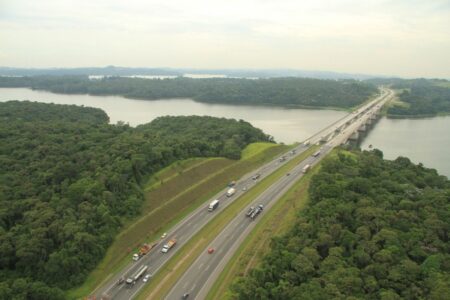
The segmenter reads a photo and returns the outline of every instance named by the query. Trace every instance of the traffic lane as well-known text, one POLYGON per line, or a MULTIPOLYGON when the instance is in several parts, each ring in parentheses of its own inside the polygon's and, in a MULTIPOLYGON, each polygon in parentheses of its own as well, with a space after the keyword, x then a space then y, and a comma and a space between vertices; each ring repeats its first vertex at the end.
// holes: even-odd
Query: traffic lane
MULTIPOLYGON (((260 172, 262 172, 276 169, 280 165, 278 158, 267 164, 259 169, 260 172)), ((301 144, 295 148, 295 149, 300 152, 293 155, 292 156, 293 157, 299 155, 303 152, 309 147, 301 144)), ((141 263, 138 263, 130 269, 128 273, 132 274, 146 262, 142 261, 141 263)), ((239 183, 244 186, 248 185, 252 183, 252 179, 247 178, 244 183, 242 180, 237 182, 239 183)), ((117 277, 111 281, 113 281, 112 288, 115 288, 115 284, 120 277, 120 273, 117 277)), ((176 232, 175 232, 171 234, 173 235, 169 235, 166 239, 161 241, 161 245, 160 246, 166 242, 169 238, 169 236, 173 236, 176 232)), ((290 156, 286 156, 287 160, 289 160, 290 156)), ((317 136, 320 134, 319 133, 314 136, 313 137, 317 136)), ((290 152, 289 152, 284 155, 286 155, 290 154, 290 152)), ((235 198, 236 198, 240 195, 237 194, 235 198)), ((328 127, 330 128, 333 126, 331 125, 328 127)), ((193 212, 193 215, 195 215, 195 212, 193 212)), ((146 258, 150 260, 150 257, 146 258)), ((261 179, 265 176, 263 174, 263 176, 261 179)), ((171 252, 175 252, 177 251, 173 251, 171 252)), ((119 286, 120 290, 121 286, 119 286)), ((345 120, 346 118, 342 119, 345 120)))
MULTIPOLYGON (((149 265, 151 270, 156 268, 155 272, 176 252, 175 249, 171 249, 167 254, 158 253, 163 255, 167 256, 166 258, 157 260, 159 263, 151 262, 157 253, 168 240, 172 238, 176 238, 178 243, 174 247, 182 243, 187 240, 201 228, 205 224, 199 224, 209 222, 212 217, 210 218, 204 216, 219 211, 208 212, 206 206, 203 211, 201 210, 183 223, 186 223, 173 233, 160 241, 157 249, 144 256, 133 266, 126 272, 126 278, 130 277, 144 265, 149 265)), ((124 292, 128 296, 130 288, 125 285, 117 286, 115 284, 107 295, 114 298, 120 298, 124 292), (125 290, 122 294, 120 290, 125 290)), ((247 186, 249 189, 251 184, 252 185, 256 183, 250 176, 247 180, 243 181, 239 184, 236 184, 236 187, 247 186)), ((224 194, 218 197, 221 202, 229 200, 232 198, 238 198, 241 193, 238 189, 235 195, 228 197, 224 194)), ((268 171, 277 169, 280 165, 278 159, 273 160, 271 165, 264 168, 262 168, 268 171)), ((286 157, 286 161, 304 152, 308 147, 300 146, 296 148, 298 149, 299 153, 290 157, 286 157)), ((138 283, 131 287, 132 290, 139 290, 143 285, 138 283)), ((261 179, 269 174, 261 175, 261 179)), ((221 209, 224 209, 223 204, 221 209)))
MULTIPOLYGON (((210 275, 209 269, 214 272, 222 259, 222 252, 227 253, 233 246, 243 232, 249 227, 253 227, 257 222, 254 222, 249 218, 245 216, 245 210, 240 215, 233 219, 230 223, 209 246, 217 250, 212 254, 200 254, 200 256, 183 276, 166 298, 167 299, 175 299, 178 295, 182 295, 187 292, 193 295, 197 295, 210 275)), ((314 161, 314 158, 309 157, 300 164, 291 170, 293 176, 286 176, 281 178, 277 183, 273 185, 257 198, 251 205, 256 206, 262 203, 268 209, 270 209, 270 205, 273 199, 283 194, 282 191, 286 190, 291 184, 299 179, 303 174, 300 172, 305 165, 314 161)))

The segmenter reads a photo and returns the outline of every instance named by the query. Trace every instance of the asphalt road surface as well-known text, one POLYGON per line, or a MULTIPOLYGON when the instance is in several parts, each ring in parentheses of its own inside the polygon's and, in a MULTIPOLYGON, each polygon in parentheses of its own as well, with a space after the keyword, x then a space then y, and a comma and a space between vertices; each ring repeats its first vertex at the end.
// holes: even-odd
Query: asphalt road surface
MULTIPOLYGON (((236 192, 233 196, 227 198, 226 193, 228 187, 187 216, 170 230, 165 238, 160 239, 157 246, 136 262, 130 260, 130 264, 125 267, 119 274, 108 277, 102 285, 93 293, 97 299, 132 299, 140 290, 145 284, 143 281, 143 276, 133 284, 119 283, 121 277, 125 279, 130 278, 143 266, 148 266, 147 274, 154 275, 177 251, 181 245, 185 243, 213 218, 218 214, 227 206, 245 192, 243 189, 249 190, 262 179, 269 175, 294 157, 302 153, 309 148, 309 145, 301 144, 295 148, 295 155, 290 152, 284 154, 286 161, 280 162, 278 157, 265 165, 254 171, 247 174, 237 181, 235 186, 236 192), (177 239, 177 244, 167 253, 162 253, 161 248, 168 240, 173 238, 177 239), (218 208, 211 212, 207 210, 209 203, 215 199, 219 199, 220 203, 218 208), (252 176, 257 173, 261 174, 258 180, 253 180, 252 176)), ((341 128, 347 132, 351 131, 350 127, 356 127, 361 117, 368 114, 367 110, 376 108, 377 104, 381 101, 385 101, 391 92, 382 89, 382 93, 378 98, 363 106, 353 113, 348 115, 325 128, 307 140, 312 144, 318 143, 324 137, 336 135, 336 128, 341 128)), ((304 165, 310 163, 314 164, 316 160, 312 160, 308 158, 299 165, 292 172, 291 176, 282 179, 267 190, 263 195, 274 195, 283 194, 289 187, 295 181, 302 175, 299 172, 304 165)), ((219 249, 212 257, 224 256, 227 251, 219 249)), ((322 153, 319 158, 323 156, 332 147, 325 145, 322 153)), ((261 203, 269 205, 266 209, 270 208, 271 203, 261 198, 261 203)), ((195 288, 199 289, 205 284, 200 282, 195 288)), ((185 283, 181 283, 181 289, 183 289, 185 283)), ((175 299, 182 297, 178 295, 175 299)), ((344 139, 344 134, 340 138, 344 139)), ((187 286, 187 288, 192 288, 192 286, 187 286)), ((211 270, 216 269, 211 267, 211 270)))
POLYGON ((307 158, 298 165, 291 171, 289 176, 284 176, 271 186, 249 205, 255 207, 261 204, 264 206, 263 212, 253 221, 245 215, 247 208, 239 215, 230 222, 225 228, 205 250, 190 267, 178 281, 165 298, 169 300, 181 298, 183 294, 188 293, 190 299, 204 299, 217 278, 242 242, 248 235, 264 213, 266 211, 289 190, 289 188, 303 176, 302 170, 304 166, 308 164, 312 166, 316 164, 329 152, 336 146, 347 140, 367 119, 387 101, 389 97, 385 97, 378 106, 374 106, 368 111, 362 110, 360 115, 350 124, 340 131, 334 133, 330 141, 322 147, 320 155, 316 157, 311 156, 307 158), (209 248, 215 249, 214 253, 207 253, 209 248))

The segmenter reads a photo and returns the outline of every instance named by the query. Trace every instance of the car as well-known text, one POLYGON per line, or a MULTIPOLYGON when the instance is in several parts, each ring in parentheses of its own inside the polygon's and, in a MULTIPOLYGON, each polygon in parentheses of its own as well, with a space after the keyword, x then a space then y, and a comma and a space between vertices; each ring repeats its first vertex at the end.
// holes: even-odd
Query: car
POLYGON ((255 174, 252 178, 253 180, 257 180, 261 175, 262 174, 259 173, 255 174))
POLYGON ((287 173, 286 176, 290 176, 290 173, 287 173))
POLYGON ((151 274, 146 274, 148 275, 145 275, 144 279, 143 277, 143 282, 147 282, 151 277, 151 274))
POLYGON ((167 235, 167 233, 163 233, 161 237, 162 239, 166 237, 167 235))
POLYGON ((211 247, 212 248, 208 248, 207 252, 210 254, 212 254, 215 250, 215 249, 211 247))
POLYGON ((182 297, 182 299, 187 299, 189 297, 189 293, 184 293, 182 297))
POLYGON ((242 191, 247 191, 247 186, 244 186, 242 189, 242 191))

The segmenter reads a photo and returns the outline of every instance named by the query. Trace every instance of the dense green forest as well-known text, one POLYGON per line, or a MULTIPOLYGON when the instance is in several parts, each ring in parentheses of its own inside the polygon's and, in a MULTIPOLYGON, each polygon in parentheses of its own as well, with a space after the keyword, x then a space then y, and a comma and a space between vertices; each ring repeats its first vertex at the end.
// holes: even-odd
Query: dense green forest
POLYGON ((143 200, 141 186, 146 176, 177 160, 193 157, 216 156, 239 158, 242 149, 249 143, 270 140, 262 131, 253 127, 248 122, 208 117, 161 117, 147 124, 133 128, 123 124, 108 125, 108 116, 100 109, 63 105, 11 101, 0 104, 0 299, 63 299, 65 290, 81 283, 100 260, 124 221, 137 215, 143 200))
POLYGON ((412 164, 408 158, 400 157, 393 161, 383 161, 381 151, 375 150, 370 152, 340 152, 335 158, 327 158, 318 174, 313 177, 310 186, 310 202, 298 216, 291 230, 286 235, 272 239, 271 249, 260 266, 252 270, 249 275, 237 279, 231 288, 236 299, 429 299, 447 299, 450 294, 450 245, 449 240, 450 218, 450 182, 446 177, 438 175, 435 170, 412 164))
POLYGON ((406 105, 395 105, 388 108, 387 115, 393 117, 422 117, 435 116, 439 114, 450 114, 450 82, 446 80, 430 79, 413 79, 409 80, 397 79, 374 80, 370 82, 381 84, 389 84, 392 88, 402 90, 399 95, 399 100, 406 103, 406 105))
POLYGON ((231 104, 269 105, 311 107, 325 107, 348 108, 353 107, 363 102, 377 91, 374 85, 352 80, 326 80, 299 78, 246 79, 228 78, 195 79, 180 77, 173 79, 152 80, 135 78, 109 77, 98 80, 91 80, 86 76, 36 76, 34 77, 0 77, 0 87, 27 87, 59 93, 73 94, 112 95, 121 95, 125 97, 139 99, 190 98, 200 102, 231 104))

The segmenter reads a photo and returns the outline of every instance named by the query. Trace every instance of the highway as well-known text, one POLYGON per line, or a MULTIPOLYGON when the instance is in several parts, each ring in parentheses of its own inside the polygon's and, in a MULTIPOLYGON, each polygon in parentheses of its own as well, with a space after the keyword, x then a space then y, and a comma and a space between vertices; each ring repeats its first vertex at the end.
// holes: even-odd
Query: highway
MULTIPOLYGON (((187 216, 170 230, 165 238, 160 239, 157 246, 148 254, 144 256, 136 262, 130 260, 130 264, 117 274, 106 279, 104 284, 93 292, 97 299, 132 299, 145 284, 141 278, 133 284, 119 283, 120 278, 130 278, 143 266, 148 266, 147 274, 154 275, 176 253, 178 249, 227 206, 244 193, 243 188, 250 189, 262 179, 269 175, 294 157, 304 152, 309 146, 301 143, 295 148, 296 154, 289 152, 284 155, 287 160, 280 162, 278 157, 260 168, 244 176, 236 182, 236 192, 231 198, 225 195, 228 188, 223 190, 187 216), (173 238, 177 239, 177 244, 167 253, 162 253, 161 248, 168 240, 173 238), (207 205, 214 199, 219 199, 220 203, 219 207, 212 212, 207 211, 207 205), (259 180, 253 180, 252 176, 257 173, 261 174, 259 180)), ((284 193, 301 175, 300 169, 306 164, 313 164, 342 140, 344 140, 347 134, 339 134, 323 147, 321 155, 317 159, 309 157, 293 169, 290 176, 285 176, 261 195, 257 200, 267 207, 264 211, 270 208, 273 202, 268 199, 284 193)), ((341 132, 351 132, 352 128, 357 126, 359 118, 368 115, 367 110, 386 100, 391 92, 382 89, 382 94, 374 100, 360 108, 355 112, 344 117, 327 127, 308 139, 311 144, 318 143, 323 137, 336 135, 336 128, 342 128, 341 132)), ((237 229, 233 226, 233 238, 228 240, 242 240, 246 235, 239 235, 252 229, 253 222, 239 223, 237 229)), ((174 295, 187 288, 199 293, 205 282, 201 280, 197 283, 190 285, 180 281, 174 288, 174 295), (178 290, 177 285, 181 285, 178 290)), ((212 259, 218 257, 227 257, 231 252, 226 249, 232 250, 235 245, 221 245, 216 253, 207 257, 212 259)), ((217 269, 210 261, 210 270, 205 270, 197 266, 202 274, 211 272, 217 269)), ((233 220, 227 228, 235 224, 233 220)), ((179 295, 172 299, 179 299, 179 295)), ((257 216, 256 221, 261 218, 257 216)), ((219 263, 223 263, 222 259, 219 263)))
MULTIPOLYGON (((242 242, 248 235, 262 217, 258 215, 254 221, 245 215, 246 209, 239 215, 233 219, 196 260, 183 275, 167 295, 165 299, 171 300, 181 298, 183 294, 188 293, 190 299, 204 299, 217 278, 242 242), (206 251, 210 248, 216 249, 211 254, 206 251)), ((389 98, 393 94, 389 93, 378 103, 378 107, 374 105, 371 110, 367 111, 363 109, 354 122, 346 125, 344 129, 334 133, 332 139, 322 147, 320 155, 316 157, 312 156, 307 158, 290 171, 290 175, 282 177, 249 205, 255 207, 261 204, 265 207, 261 214, 270 209, 292 186, 297 181, 303 176, 302 170, 304 166, 308 164, 312 166, 316 164, 323 158, 336 146, 340 145, 349 138, 351 134, 357 130, 372 115, 373 111, 378 110, 389 98)))

